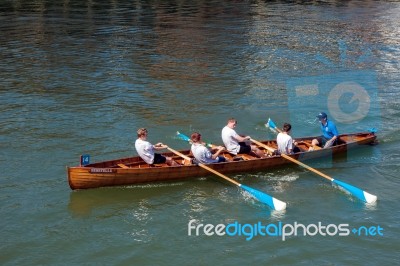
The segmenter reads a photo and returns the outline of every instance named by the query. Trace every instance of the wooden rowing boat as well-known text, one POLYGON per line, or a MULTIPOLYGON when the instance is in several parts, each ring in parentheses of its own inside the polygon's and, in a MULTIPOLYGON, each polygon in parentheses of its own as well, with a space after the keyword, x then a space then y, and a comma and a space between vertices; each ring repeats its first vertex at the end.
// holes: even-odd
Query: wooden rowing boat
MULTIPOLYGON (((151 182, 169 181, 207 176, 211 173, 202 168, 192 164, 176 156, 172 153, 164 153, 164 155, 172 157, 183 166, 152 165, 148 165, 139 157, 131 157, 88 164, 84 166, 71 167, 67 167, 68 177, 68 181, 71 189, 84 189, 111 186, 120 186, 151 182)), ((363 145, 374 144, 376 140, 376 134, 368 132, 347 134, 340 135, 338 145, 325 149, 320 149, 312 151, 307 151, 314 137, 296 138, 299 148, 303 151, 290 156, 298 160, 302 161, 345 153, 350 149, 363 145)), ((240 154, 236 157, 226 152, 222 155, 231 161, 227 162, 207 165, 213 169, 224 174, 264 170, 286 164, 292 163, 279 155, 271 155, 266 158, 259 158, 246 154, 240 154)), ((276 149, 277 145, 275 140, 261 141, 268 146, 276 149)), ((190 155, 190 150, 180 152, 186 155, 190 155)))

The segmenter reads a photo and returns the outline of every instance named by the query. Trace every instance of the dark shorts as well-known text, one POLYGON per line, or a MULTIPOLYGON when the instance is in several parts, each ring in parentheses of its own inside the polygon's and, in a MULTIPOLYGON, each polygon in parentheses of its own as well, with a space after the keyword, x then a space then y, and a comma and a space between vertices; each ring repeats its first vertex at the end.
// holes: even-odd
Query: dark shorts
MULTIPOLYGON (((328 140, 329 142, 329 139, 328 139, 323 136, 321 136, 320 139, 318 139, 319 142, 321 147, 324 147, 328 140)), ((333 142, 332 146, 338 145, 337 144, 337 139, 333 142)))
POLYGON ((218 159, 218 163, 222 162, 226 162, 226 161, 225 157, 221 156, 217 156, 219 157, 216 159, 218 159))
POLYGON ((300 148, 299 148, 296 146, 295 145, 292 152, 295 153, 301 152, 300 148))
MULTIPOLYGON (((217 157, 218 161, 216 163, 226 162, 226 161, 225 157, 221 156, 219 156, 217 157)), ((192 164, 196 164, 196 165, 200 163, 200 162, 195 159, 194 157, 191 161, 192 164)))
POLYGON ((166 157, 162 155, 155 153, 154 156, 153 164, 161 164, 166 162, 166 157))
POLYGON ((239 142, 240 148, 239 152, 237 153, 240 154, 247 154, 251 152, 251 146, 248 145, 244 142, 239 142))

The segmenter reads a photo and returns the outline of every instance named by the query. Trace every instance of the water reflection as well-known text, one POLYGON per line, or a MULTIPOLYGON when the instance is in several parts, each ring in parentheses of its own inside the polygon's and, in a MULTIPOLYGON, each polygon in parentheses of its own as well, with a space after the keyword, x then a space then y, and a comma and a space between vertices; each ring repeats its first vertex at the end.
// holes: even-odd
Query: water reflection
MULTIPOLYGON (((326 264, 333 258, 340 264, 347 262, 339 253, 357 239, 329 238, 338 252, 319 244, 325 239, 301 238, 285 242, 283 249, 271 238, 260 238, 247 242, 242 238, 187 238, 187 223, 191 218, 204 223, 257 222, 315 222, 323 219, 330 223, 365 221, 366 213, 369 220, 388 229, 396 228, 398 217, 394 211, 397 203, 398 171, 398 111, 400 20, 399 3, 387 1, 224 1, 161 1, 93 0, 37 1, 0 1, 0 136, 1 160, 4 166, 1 191, 5 193, 8 208, 0 213, 8 218, 4 223, 5 254, 9 264, 24 264, 63 263, 66 255, 85 264, 116 262, 145 265, 164 264, 181 264, 191 258, 203 264, 212 264, 212 258, 200 255, 216 246, 225 246, 228 253, 219 253, 219 258, 227 264, 237 264, 244 247, 255 258, 268 264, 284 263, 288 253, 305 254, 299 261, 296 255, 286 263, 317 261, 326 264), (343 58, 345 68, 376 70, 379 77, 379 100, 382 104, 385 132, 381 134, 383 162, 376 161, 377 154, 362 150, 349 157, 338 158, 327 172, 379 196, 378 205, 371 207, 331 186, 329 182, 293 166, 284 170, 243 179, 243 183, 270 194, 288 203, 287 213, 278 213, 242 194, 232 185, 209 179, 194 189, 192 181, 177 186, 110 188, 70 192, 65 177, 64 164, 71 164, 85 151, 98 160, 122 157, 133 154, 134 131, 141 126, 150 128, 152 140, 164 141, 172 146, 187 147, 187 143, 172 138, 177 130, 202 130, 210 141, 220 143, 220 131, 229 116, 237 117, 244 133, 264 139, 265 131, 253 129, 262 124, 269 116, 278 122, 289 121, 288 98, 285 83, 288 77, 301 77, 337 73, 343 58), (340 55, 339 40, 348 44, 346 57, 340 55), (369 50, 363 62, 359 60, 364 52, 369 50), (183 256, 172 256, 178 249, 183 256), (260 241, 268 244, 268 253, 260 241), (65 256, 54 256, 61 250, 65 256), (24 222, 22 216, 30 218, 24 222)), ((361 239, 348 251, 357 254, 370 247, 371 256, 380 259, 381 264, 393 264, 397 238, 395 234, 382 243, 381 238, 361 239)), ((317 127, 305 114, 303 123, 294 129, 297 134, 319 132, 317 127)), ((310 104, 297 113, 315 112, 310 104)), ((372 263, 366 258, 360 258, 360 263, 372 263)))
POLYGON ((76 217, 89 217, 93 211, 99 210, 117 205, 127 208, 132 208, 132 206, 143 206, 142 201, 145 200, 161 198, 175 192, 179 192, 182 188, 183 183, 179 182, 173 183, 161 183, 140 185, 125 187, 106 188, 83 190, 74 191, 70 192, 70 199, 68 207, 71 214, 76 217))

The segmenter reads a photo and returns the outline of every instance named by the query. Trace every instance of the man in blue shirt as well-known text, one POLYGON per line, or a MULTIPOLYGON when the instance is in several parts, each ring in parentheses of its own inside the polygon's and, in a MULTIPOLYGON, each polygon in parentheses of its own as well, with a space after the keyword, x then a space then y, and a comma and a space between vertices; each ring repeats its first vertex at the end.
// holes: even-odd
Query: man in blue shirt
MULTIPOLYGON (((322 112, 317 115, 317 117, 321 124, 321 129, 323 134, 319 140, 317 139, 313 139, 312 142, 312 147, 319 146, 323 147, 324 148, 328 148, 337 144, 338 136, 339 134, 337 130, 336 126, 333 121, 327 119, 327 114, 323 112, 322 112)), ((310 148, 311 150, 314 148, 310 148)))

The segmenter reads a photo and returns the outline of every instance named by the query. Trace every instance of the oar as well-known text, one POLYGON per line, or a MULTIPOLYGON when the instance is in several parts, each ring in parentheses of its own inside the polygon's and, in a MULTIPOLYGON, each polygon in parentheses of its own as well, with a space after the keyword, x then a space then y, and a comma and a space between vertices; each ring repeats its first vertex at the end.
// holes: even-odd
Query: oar
POLYGON ((176 133, 178 137, 179 138, 186 141, 191 142, 190 138, 184 134, 183 134, 178 131, 176 133))
POLYGON ((279 128, 276 125, 273 121, 269 118, 267 123, 265 125, 266 127, 271 129, 272 131, 276 133, 276 132, 280 132, 279 128))
MULTIPOLYGON (((217 171, 201 163, 198 163, 198 166, 202 167, 204 169, 209 171, 218 176, 219 176, 228 181, 243 189, 249 193, 255 198, 261 202, 266 204, 271 208, 278 211, 283 210, 286 208, 286 203, 279 200, 275 198, 270 196, 267 194, 257 190, 241 184, 217 171)), ((186 160, 187 160, 191 161, 189 157, 169 147, 167 149, 186 160)))
MULTIPOLYGON (((334 179, 323 173, 297 160, 285 154, 281 154, 282 157, 307 169, 321 176, 342 187, 351 193, 351 194, 367 203, 372 203, 376 201, 377 200, 377 196, 373 195, 354 186, 346 183, 342 181, 334 179)), ((250 139, 251 141, 259 146, 264 148, 272 152, 274 151, 274 149, 260 142, 253 139, 250 139)))

